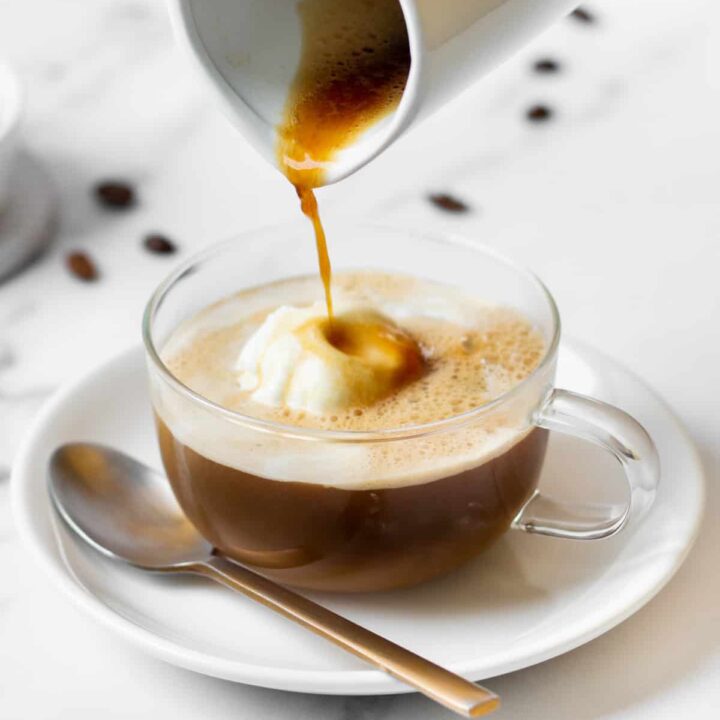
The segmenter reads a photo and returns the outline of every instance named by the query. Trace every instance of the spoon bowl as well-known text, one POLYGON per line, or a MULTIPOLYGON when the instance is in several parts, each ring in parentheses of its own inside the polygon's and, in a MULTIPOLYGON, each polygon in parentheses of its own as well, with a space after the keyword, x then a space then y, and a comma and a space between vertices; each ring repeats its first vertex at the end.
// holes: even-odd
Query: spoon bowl
POLYGON ((143 569, 158 571, 181 568, 212 557, 212 547, 197 531, 182 511, 166 479, 154 470, 119 451, 90 443, 76 443, 59 447, 51 456, 49 490, 53 504, 65 522, 79 535, 96 549, 106 555, 143 569))

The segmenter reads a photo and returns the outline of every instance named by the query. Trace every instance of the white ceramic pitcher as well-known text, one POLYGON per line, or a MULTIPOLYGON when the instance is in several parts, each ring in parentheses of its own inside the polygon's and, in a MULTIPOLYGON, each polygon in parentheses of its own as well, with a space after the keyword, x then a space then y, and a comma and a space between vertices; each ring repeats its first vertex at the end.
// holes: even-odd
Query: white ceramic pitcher
MULTIPOLYGON (((327 171, 326 183, 333 183, 360 168, 389 145, 412 125, 452 99, 485 73, 501 63, 530 39, 577 5, 577 0, 399 0, 406 22, 411 55, 411 68, 402 100, 394 112, 366 132, 351 146, 341 152, 327 171)), ((281 119, 288 91, 300 58, 302 33, 297 5, 301 0, 168 0, 176 34, 187 47, 227 113, 245 136, 267 160, 275 164, 276 129, 281 119)))

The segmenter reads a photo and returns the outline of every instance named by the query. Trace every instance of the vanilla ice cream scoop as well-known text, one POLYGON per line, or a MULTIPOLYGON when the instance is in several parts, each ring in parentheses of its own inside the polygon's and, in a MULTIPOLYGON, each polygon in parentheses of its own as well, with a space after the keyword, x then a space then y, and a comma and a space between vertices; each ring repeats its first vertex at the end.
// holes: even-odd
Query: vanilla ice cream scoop
POLYGON ((251 392, 254 401, 273 406, 282 406, 315 414, 368 405, 386 396, 404 384, 420 376, 424 368, 424 359, 418 346, 411 336, 389 319, 374 310, 353 310, 328 319, 320 304, 304 308, 282 306, 271 313, 243 347, 235 367, 241 388, 251 392))

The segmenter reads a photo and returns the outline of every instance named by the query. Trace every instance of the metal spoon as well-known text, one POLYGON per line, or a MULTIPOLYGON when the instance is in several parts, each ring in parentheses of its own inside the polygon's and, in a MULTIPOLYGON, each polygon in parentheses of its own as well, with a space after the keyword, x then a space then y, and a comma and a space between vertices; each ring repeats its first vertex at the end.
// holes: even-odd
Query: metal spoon
POLYGON ((259 602, 289 619, 305 627, 418 690, 456 713, 469 717, 484 715, 499 707, 499 698, 494 694, 303 597, 217 554, 189 522, 177 502, 166 478, 121 452, 99 445, 84 443, 62 445, 50 459, 49 492, 57 511, 71 529, 97 550, 109 557, 148 571, 198 574, 210 578, 259 602))

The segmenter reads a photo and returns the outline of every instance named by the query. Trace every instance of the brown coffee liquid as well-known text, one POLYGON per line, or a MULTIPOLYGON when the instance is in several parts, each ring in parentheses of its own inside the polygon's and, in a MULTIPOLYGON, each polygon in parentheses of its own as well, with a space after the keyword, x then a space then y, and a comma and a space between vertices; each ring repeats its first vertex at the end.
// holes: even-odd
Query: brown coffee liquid
POLYGON ((303 213, 312 221, 315 234, 320 272, 324 288, 328 314, 332 318, 331 268, 325 235, 319 215, 314 189, 325 184, 326 168, 339 151, 351 144, 364 130, 397 107, 404 89, 410 66, 410 53, 403 13, 397 0, 303 0, 298 6, 302 30, 302 43, 300 63, 288 96, 283 120, 278 130, 278 163, 298 193, 303 213))
POLYGON ((177 499, 197 529, 224 554, 282 583, 305 588, 350 592, 385 590, 416 584, 454 569, 483 550, 507 529, 510 523, 536 487, 546 445, 547 432, 537 428, 502 453, 477 466, 431 482, 379 489, 346 489, 302 482, 275 481, 215 462, 180 442, 159 417, 157 423, 162 458, 177 499))

